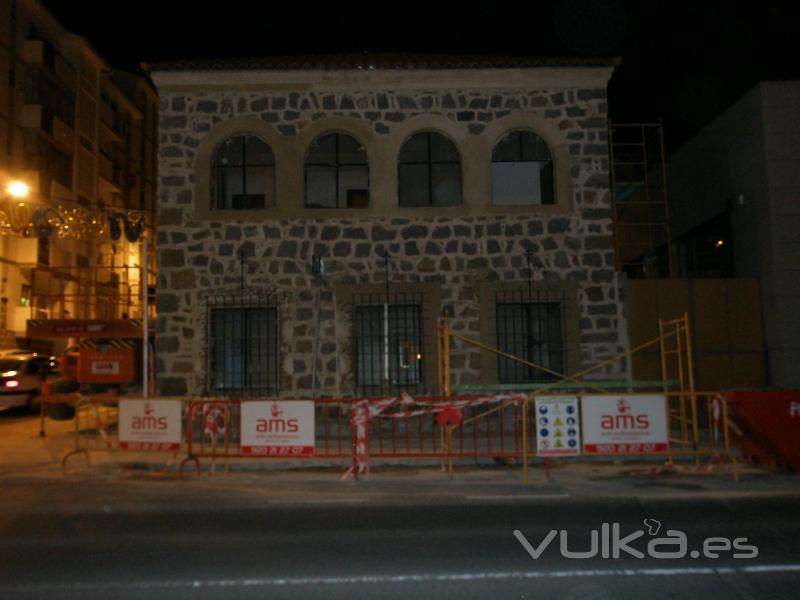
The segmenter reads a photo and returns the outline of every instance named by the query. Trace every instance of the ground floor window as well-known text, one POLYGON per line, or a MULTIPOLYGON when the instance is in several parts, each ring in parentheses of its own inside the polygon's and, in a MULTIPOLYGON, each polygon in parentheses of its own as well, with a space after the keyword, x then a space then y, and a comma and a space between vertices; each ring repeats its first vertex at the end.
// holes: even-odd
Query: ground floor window
POLYGON ((401 294, 390 298, 366 295, 355 295, 353 302, 353 338, 356 387, 366 394, 398 387, 404 388, 415 387, 423 383, 423 333, 422 300, 415 294, 401 294))
MULTIPOLYGON (((564 327, 564 304, 553 292, 530 298, 528 294, 504 292, 497 294, 495 306, 497 341, 497 346, 499 350, 518 357, 557 373, 565 373, 566 353, 564 327)), ((497 361, 498 383, 531 383, 553 381, 558 376, 499 355, 497 361)))
POLYGON ((209 309, 209 387, 213 392, 236 391, 274 391, 278 385, 278 312, 276 307, 226 307, 209 309))

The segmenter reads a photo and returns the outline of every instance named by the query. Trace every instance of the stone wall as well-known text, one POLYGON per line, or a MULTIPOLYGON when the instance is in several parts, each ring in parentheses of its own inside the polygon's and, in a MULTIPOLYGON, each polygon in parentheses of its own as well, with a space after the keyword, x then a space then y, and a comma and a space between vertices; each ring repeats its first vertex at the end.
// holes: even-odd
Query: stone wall
MULTIPOLYGON (((322 291, 319 371, 320 393, 334 395, 351 393, 352 379, 349 357, 349 316, 336 301, 336 286, 384 282, 384 254, 389 253, 392 285, 434 282, 439 288, 441 307, 451 313, 453 330, 479 337, 479 286, 490 281, 526 283, 530 273, 526 253, 530 253, 535 285, 576 289, 580 349, 572 364, 590 365, 624 350, 614 273, 606 134, 606 102, 604 89, 574 89, 549 91, 471 90, 330 93, 320 92, 161 92, 158 315, 157 373, 161 394, 202 393, 206 381, 204 317, 201 300, 204 293, 240 285, 243 264, 247 286, 272 290, 280 299, 282 395, 302 395, 310 392, 312 352, 315 329, 315 289, 310 269, 312 254, 327 257, 328 286, 322 291), (507 215, 487 214, 393 217, 363 215, 320 219, 264 217, 247 221, 194 218, 195 196, 195 157, 205 135, 217 124, 233 117, 257 117, 288 139, 316 121, 330 117, 352 117, 370 125, 379 140, 405 120, 421 114, 439 114, 466 129, 467 136, 481 136, 486 126, 511 111, 522 111, 557 128, 567 144, 572 197, 570 211, 551 214, 533 207, 507 215)), ((480 353, 461 350, 454 357, 454 383, 478 382, 481 376, 480 353)), ((625 364, 605 368, 601 376, 616 377, 626 374, 625 364)))

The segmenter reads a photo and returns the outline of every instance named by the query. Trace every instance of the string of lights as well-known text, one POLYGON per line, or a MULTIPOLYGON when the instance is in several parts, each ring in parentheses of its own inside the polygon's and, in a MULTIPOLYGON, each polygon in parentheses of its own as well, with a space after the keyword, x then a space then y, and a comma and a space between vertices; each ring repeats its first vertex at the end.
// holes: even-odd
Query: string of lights
POLYGON ((113 207, 90 207, 75 205, 63 200, 55 200, 52 204, 28 200, 29 191, 27 185, 18 181, 12 181, 6 186, 7 198, 5 202, 0 202, 0 235, 14 235, 22 237, 36 237, 43 239, 53 237, 86 240, 95 240, 107 237, 114 242, 123 237, 129 242, 136 242, 143 236, 147 225, 146 211, 113 207))

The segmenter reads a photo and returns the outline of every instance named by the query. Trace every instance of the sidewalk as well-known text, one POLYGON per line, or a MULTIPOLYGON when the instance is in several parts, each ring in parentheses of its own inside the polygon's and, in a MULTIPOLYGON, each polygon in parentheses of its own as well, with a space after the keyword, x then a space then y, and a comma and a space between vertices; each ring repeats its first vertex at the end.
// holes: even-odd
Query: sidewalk
MULTIPOLYGON (((663 469, 665 461, 586 461, 564 460, 553 463, 551 478, 547 480, 540 460, 530 465, 528 484, 523 483, 521 464, 496 464, 489 460, 456 463, 452 480, 439 460, 372 461, 369 477, 362 476, 359 481, 340 481, 349 465, 348 461, 267 459, 231 460, 228 477, 222 460, 213 464, 208 459, 201 461, 201 476, 196 478, 193 464, 187 464, 185 482, 194 481, 209 485, 236 488, 250 485, 267 486, 277 496, 295 493, 298 488, 369 492, 406 497, 424 495, 436 496, 457 495, 463 498, 546 498, 594 499, 601 497, 675 498, 682 497, 755 497, 767 495, 800 495, 800 475, 775 473, 740 464, 738 481, 734 481, 730 466, 710 472, 694 469, 690 463, 680 463, 672 470, 663 469)), ((75 448, 74 421, 46 421, 46 437, 39 437, 39 419, 28 413, 0 413, 0 478, 63 479, 62 459, 75 448)), ((177 468, 185 454, 117 450, 113 452, 92 451, 89 467, 82 455, 69 458, 67 477, 122 479, 164 479, 178 481, 177 468)))

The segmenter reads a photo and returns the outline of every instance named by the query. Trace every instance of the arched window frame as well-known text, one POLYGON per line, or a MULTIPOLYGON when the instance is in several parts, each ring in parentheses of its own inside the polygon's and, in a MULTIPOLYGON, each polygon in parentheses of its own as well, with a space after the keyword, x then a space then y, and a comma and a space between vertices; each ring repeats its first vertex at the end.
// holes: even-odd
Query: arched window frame
POLYGON ((370 177, 369 157, 366 146, 361 140, 350 132, 335 130, 331 130, 318 134, 309 144, 303 164, 304 183, 303 204, 306 209, 335 209, 340 208, 363 209, 369 208, 370 200, 370 177), (332 171, 334 178, 334 205, 330 206, 310 202, 310 193, 314 193, 314 189, 310 180, 310 168, 327 169, 332 171), (332 137, 334 146, 332 161, 324 162, 314 162, 313 154, 321 142, 332 137), (363 160, 349 161, 343 160, 341 145, 345 138, 354 142, 358 145, 358 149, 363 156, 363 160), (361 187, 348 188, 342 186, 342 181, 349 169, 354 175, 363 170, 363 183, 361 187))
POLYGON ((447 134, 435 129, 425 129, 412 132, 401 144, 398 152, 397 165, 398 193, 398 206, 405 208, 432 207, 447 207, 460 206, 464 204, 463 185, 463 169, 461 152, 458 146, 447 134), (458 178, 458 202, 443 203, 441 198, 437 199, 435 195, 434 180, 434 166, 457 166, 458 178), (408 198, 404 196, 410 192, 404 190, 403 166, 420 166, 427 167, 427 172, 425 177, 427 192, 427 204, 409 203, 408 198), (411 161, 403 159, 403 154, 408 145, 421 136, 426 136, 426 159, 421 161, 411 161), (446 141, 455 154, 456 158, 452 160, 438 160, 434 158, 433 151, 432 136, 437 136, 446 141))
POLYGON ((555 163, 553 154, 546 140, 535 132, 525 128, 518 127, 505 132, 492 146, 491 157, 491 202, 493 206, 547 206, 556 204, 555 173, 555 163), (513 158, 499 158, 500 145, 512 136, 516 137, 510 150, 513 158))
POLYGON ((274 154, 270 144, 254 133, 242 132, 227 137, 215 145, 212 153, 209 176, 209 188, 210 210, 261 210, 275 207, 275 178, 276 168, 274 154), (223 174, 227 172, 234 172, 240 169, 241 195, 241 206, 236 206, 234 202, 228 202, 225 186, 221 183, 224 179, 223 174), (265 180, 263 201, 256 205, 251 205, 248 201, 248 183, 253 183, 253 176, 257 170, 263 170, 261 174, 265 180), (228 165, 222 162, 220 154, 230 146, 232 142, 241 143, 239 151, 241 156, 241 164, 228 165), (262 162, 249 159, 248 143, 252 139, 264 146, 266 159, 262 162))

